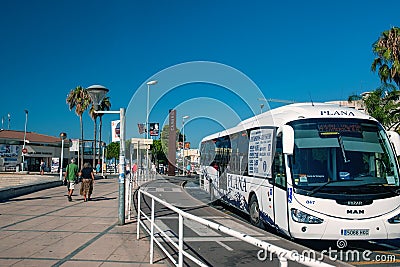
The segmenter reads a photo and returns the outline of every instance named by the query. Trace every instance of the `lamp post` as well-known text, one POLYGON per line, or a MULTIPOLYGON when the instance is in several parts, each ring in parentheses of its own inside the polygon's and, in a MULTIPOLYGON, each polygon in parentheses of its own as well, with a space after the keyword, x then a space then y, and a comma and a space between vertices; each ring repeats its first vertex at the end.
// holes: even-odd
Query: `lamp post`
POLYGON ((102 152, 102 159, 101 172, 103 179, 104 177, 104 168, 103 168, 105 160, 105 156, 104 154, 105 150, 105 146, 106 146, 105 142, 101 142, 102 152))
POLYGON ((64 141, 67 137, 67 134, 63 132, 60 133, 61 143, 61 152, 60 161, 59 165, 60 163, 59 180, 61 181, 63 180, 62 176, 63 170, 63 162, 64 152, 63 154, 64 150, 64 141))
MULTIPOLYGON (((146 139, 149 139, 149 102, 150 86, 153 85, 157 84, 157 80, 153 80, 146 83, 147 85, 147 101, 146 120, 146 139)), ((148 145, 146 145, 146 175, 148 178, 149 174, 149 158, 148 145)))
POLYGON ((185 119, 187 119, 190 117, 188 116, 187 115, 182 117, 182 135, 183 141, 182 158, 182 167, 183 175, 185 175, 185 152, 184 154, 185 150, 185 142, 184 127, 185 119))
POLYGON ((26 138, 27 127, 28 115, 28 110, 24 109, 26 117, 25 120, 24 137, 22 152, 22 165, 21 170, 24 171, 24 166, 26 149, 25 150, 26 138))
POLYGON ((95 113, 102 114, 120 114, 120 144, 119 167, 119 176, 118 180, 119 186, 119 194, 118 217, 118 225, 125 225, 125 108, 122 108, 118 111, 99 111, 99 107, 101 102, 109 90, 101 85, 92 85, 86 89, 94 105, 95 113))

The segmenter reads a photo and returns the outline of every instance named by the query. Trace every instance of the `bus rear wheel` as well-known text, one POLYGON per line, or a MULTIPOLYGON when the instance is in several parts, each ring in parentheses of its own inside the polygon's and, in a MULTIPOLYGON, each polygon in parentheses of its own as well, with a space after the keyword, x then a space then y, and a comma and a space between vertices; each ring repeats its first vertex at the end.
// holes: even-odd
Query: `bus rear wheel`
POLYGON ((253 195, 250 200, 249 211, 250 216, 250 220, 251 224, 260 228, 263 228, 263 222, 261 221, 260 214, 259 206, 257 198, 255 195, 253 195))

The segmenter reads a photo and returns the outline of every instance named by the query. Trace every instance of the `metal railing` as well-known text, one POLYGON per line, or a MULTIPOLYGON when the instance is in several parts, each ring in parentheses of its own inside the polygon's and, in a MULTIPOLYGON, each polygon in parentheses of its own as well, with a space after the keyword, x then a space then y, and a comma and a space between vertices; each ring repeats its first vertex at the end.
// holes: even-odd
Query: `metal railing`
MULTIPOLYGON (((150 237, 150 264, 153 264, 154 248, 154 244, 155 242, 171 261, 175 265, 180 267, 183 266, 184 257, 186 257, 195 263, 200 266, 208 266, 206 263, 195 257, 184 250, 184 233, 183 229, 184 225, 184 219, 189 219, 215 230, 226 234, 248 243, 271 253, 278 255, 279 262, 282 267, 288 266, 288 260, 297 262, 307 266, 324 267, 335 266, 320 261, 305 255, 301 255, 258 239, 244 233, 242 233, 214 222, 209 221, 181 210, 149 193, 139 189, 138 192, 137 230, 137 239, 140 239, 140 227, 141 225, 150 237), (178 241, 177 243, 163 230, 155 223, 155 201, 178 214, 178 241), (150 216, 149 216, 141 210, 141 200, 142 194, 151 198, 150 216), (169 242, 178 252, 178 259, 176 260, 173 256, 176 252, 172 254, 167 249, 156 237, 155 230, 158 231, 157 236, 161 236, 165 240, 169 242), (145 223, 145 219, 150 223, 150 229, 145 223)), ((167 232, 172 232, 169 228, 167 232)))

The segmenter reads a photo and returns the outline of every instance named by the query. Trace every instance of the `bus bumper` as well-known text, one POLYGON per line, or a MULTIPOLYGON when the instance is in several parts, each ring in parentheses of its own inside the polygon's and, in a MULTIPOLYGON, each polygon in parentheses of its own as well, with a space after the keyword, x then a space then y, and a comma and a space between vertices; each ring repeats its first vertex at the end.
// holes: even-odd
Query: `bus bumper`
POLYGON ((353 220, 324 219, 324 222, 320 224, 312 224, 298 223, 291 220, 290 225, 290 233, 293 237, 301 239, 310 239, 333 240, 345 239, 348 240, 359 240, 382 239, 400 238, 400 225, 390 224, 386 221, 379 219, 353 220))

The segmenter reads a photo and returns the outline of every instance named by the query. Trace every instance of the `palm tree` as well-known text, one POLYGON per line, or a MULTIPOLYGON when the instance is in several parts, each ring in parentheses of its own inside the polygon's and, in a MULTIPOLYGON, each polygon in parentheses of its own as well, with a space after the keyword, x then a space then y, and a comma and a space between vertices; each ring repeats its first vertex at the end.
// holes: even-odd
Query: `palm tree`
POLYGON ((95 168, 96 164, 96 154, 97 146, 96 142, 97 132, 97 118, 99 115, 99 114, 95 112, 94 105, 92 104, 90 109, 89 112, 89 116, 93 119, 94 123, 94 140, 92 144, 93 165, 92 163, 93 168, 95 168))
POLYGON ((82 116, 84 112, 88 107, 91 101, 89 96, 85 89, 81 86, 77 86, 76 88, 71 90, 67 97, 66 102, 69 106, 70 111, 71 110, 75 107, 75 113, 79 116, 80 120, 81 136, 81 148, 80 146, 81 152, 81 161, 78 157, 78 166, 82 168, 84 156, 83 155, 83 144, 84 138, 83 123, 82 116))
POLYGON ((348 102, 358 101, 362 101, 364 107, 367 113, 376 119, 387 129, 393 129, 397 130, 400 125, 400 104, 399 100, 400 92, 393 84, 383 83, 382 85, 373 91, 369 92, 362 96, 354 95, 349 96, 348 102))
MULTIPOLYGON (((102 101, 99 106, 99 110, 104 111, 109 111, 111 107, 110 97, 106 96, 108 97, 104 97, 102 101)), ((101 145, 102 139, 102 116, 105 114, 98 114, 100 120, 99 125, 99 141, 101 145)), ((99 154, 99 162, 100 160, 100 152, 99 154)))
POLYGON ((375 72, 378 70, 378 74, 380 78, 383 83, 391 82, 395 82, 398 87, 400 87, 400 28, 396 27, 392 27, 392 28, 381 33, 381 35, 377 41, 373 45, 373 53, 377 56, 374 60, 371 66, 371 70, 375 72))

